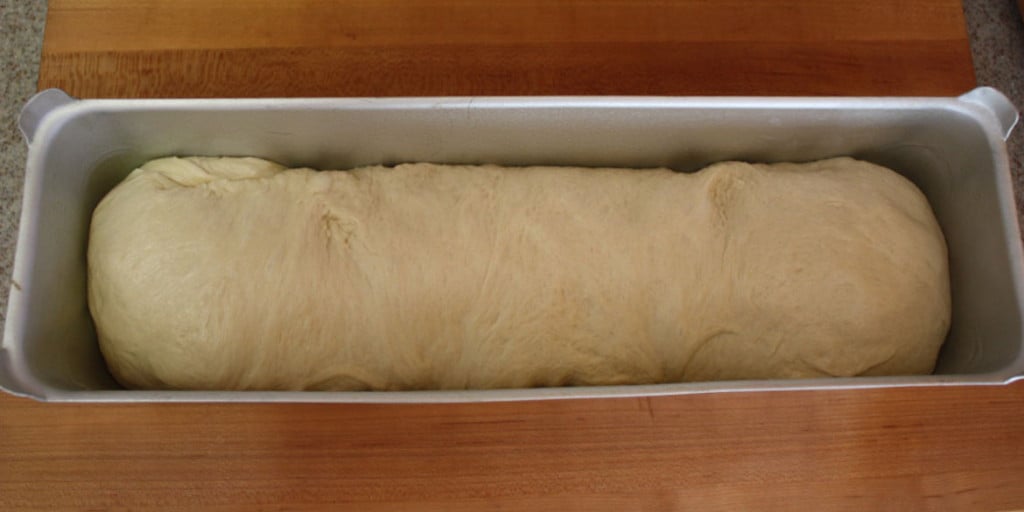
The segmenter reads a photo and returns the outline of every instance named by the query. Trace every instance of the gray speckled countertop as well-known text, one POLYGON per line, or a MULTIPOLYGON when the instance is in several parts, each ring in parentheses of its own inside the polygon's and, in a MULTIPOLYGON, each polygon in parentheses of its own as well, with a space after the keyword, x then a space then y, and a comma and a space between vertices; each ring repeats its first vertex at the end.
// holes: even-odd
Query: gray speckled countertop
POLYGON ((0 291, 0 320, 6 320, 7 291, 9 287, 22 199, 23 174, 26 156, 26 149, 17 126, 17 119, 21 106, 36 90, 43 32, 46 14, 46 2, 42 0, 0 0, 0 291))
MULTIPOLYGON (((978 84, 992 86, 1006 94, 1019 109, 1024 107, 1024 21, 1015 0, 963 0, 974 65, 978 84)), ((1021 168, 1024 161, 1024 130, 1017 128, 1008 141, 1011 168, 1013 172, 1015 193, 1018 205, 1018 216, 1021 217, 1021 207, 1024 203, 1024 173, 1021 168)))
MULTIPOLYGON (((17 115, 23 103, 35 92, 47 6, 44 0, 0 0, 0 291, 0 321, 6 316, 6 302, 19 218, 26 151, 16 124, 17 115)), ((1024 26, 1016 0, 963 0, 978 85, 990 85, 1002 91, 1018 106, 1024 106, 1024 26)), ((1017 129, 1008 142, 1018 204, 1024 204, 1024 173, 1021 169, 1024 158, 1024 130, 1017 129)))

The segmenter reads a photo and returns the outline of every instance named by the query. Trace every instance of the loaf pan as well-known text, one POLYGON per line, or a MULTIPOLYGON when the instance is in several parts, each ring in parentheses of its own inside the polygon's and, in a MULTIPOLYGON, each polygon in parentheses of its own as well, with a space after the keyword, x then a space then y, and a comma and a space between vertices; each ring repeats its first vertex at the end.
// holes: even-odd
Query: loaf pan
POLYGON ((1005 140, 1017 121, 1017 111, 1001 93, 983 86, 956 98, 553 97, 133 100, 75 100, 57 89, 40 92, 25 105, 20 122, 29 148, 22 215, 0 360, 0 386, 10 393, 50 401, 455 402, 653 395, 731 391, 939 385, 1004 385, 1024 373, 1022 318, 1022 253, 1005 140), (97 202, 130 171, 149 159, 171 155, 259 156, 291 166, 339 169, 371 164, 413 162, 642 167, 664 166, 688 172, 718 161, 808 161, 846 154, 892 168, 916 183, 929 199, 948 241, 953 309, 952 326, 933 375, 919 376, 682 383, 655 385, 468 391, 374 392, 267 392, 135 391, 121 389, 110 376, 99 353, 87 305, 85 257, 90 216, 97 202))

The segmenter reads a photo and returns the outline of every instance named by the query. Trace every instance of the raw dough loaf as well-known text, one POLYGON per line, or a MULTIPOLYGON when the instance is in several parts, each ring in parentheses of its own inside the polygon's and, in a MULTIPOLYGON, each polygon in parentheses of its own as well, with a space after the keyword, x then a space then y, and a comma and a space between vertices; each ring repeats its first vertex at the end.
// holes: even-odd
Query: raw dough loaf
POLYGON ((114 376, 127 387, 151 389, 373 390, 468 389, 862 375, 924 374, 931 371, 951 320, 945 241, 925 198, 908 180, 885 168, 846 157, 802 164, 721 163, 690 175, 673 171, 415 164, 318 172, 250 158, 169 158, 148 162, 112 191, 95 210, 88 253, 90 305, 104 355, 114 376))

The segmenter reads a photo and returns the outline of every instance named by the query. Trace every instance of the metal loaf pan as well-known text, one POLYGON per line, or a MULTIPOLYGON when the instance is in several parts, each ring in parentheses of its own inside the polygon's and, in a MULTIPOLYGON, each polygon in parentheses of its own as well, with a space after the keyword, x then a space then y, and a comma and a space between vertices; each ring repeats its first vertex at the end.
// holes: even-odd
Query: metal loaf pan
POLYGON ((1024 373, 1022 318, 1022 252, 1004 140, 1017 121, 1017 111, 1002 94, 990 88, 979 88, 957 98, 827 98, 597 97, 128 100, 75 100, 58 90, 43 91, 28 102, 20 120, 29 148, 21 223, 0 360, 0 386, 14 394, 55 401, 254 401, 415 402, 476 401, 651 395, 721 391, 902 386, 1006 384, 1024 373), (949 243, 954 319, 934 376, 686 383, 660 385, 441 392, 156 392, 123 390, 111 379, 99 354, 86 302, 85 254, 90 215, 97 202, 132 169, 149 159, 169 155, 245 155, 265 157, 287 165, 338 169, 368 164, 412 161, 631 167, 664 166, 687 172, 719 160, 806 161, 847 154, 893 168, 917 184, 929 198, 949 243))

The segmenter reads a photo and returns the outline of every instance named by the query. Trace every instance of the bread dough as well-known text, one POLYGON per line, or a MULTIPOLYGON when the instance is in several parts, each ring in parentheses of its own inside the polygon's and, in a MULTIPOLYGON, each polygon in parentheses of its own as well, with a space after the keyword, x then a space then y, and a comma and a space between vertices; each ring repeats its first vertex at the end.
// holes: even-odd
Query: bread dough
POLYGON ((468 389, 930 373, 950 323, 950 298, 945 241, 925 198, 908 180, 883 167, 845 157, 801 164, 720 163, 690 175, 659 168, 646 170, 434 165, 424 163, 318 172, 251 158, 166 158, 145 163, 104 198, 94 212, 88 251, 89 301, 103 353, 114 376, 126 387, 146 389, 373 390, 468 389))

